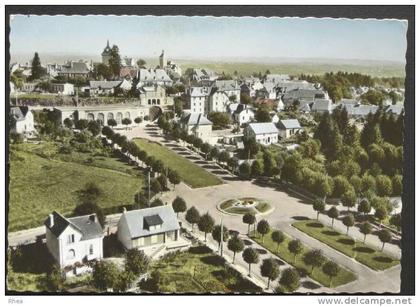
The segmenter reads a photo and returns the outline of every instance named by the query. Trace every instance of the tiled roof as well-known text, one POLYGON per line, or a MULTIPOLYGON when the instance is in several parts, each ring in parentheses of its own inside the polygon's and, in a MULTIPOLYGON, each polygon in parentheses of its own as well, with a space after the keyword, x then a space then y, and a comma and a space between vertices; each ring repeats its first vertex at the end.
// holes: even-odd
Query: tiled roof
POLYGON ((146 236, 153 234, 157 234, 170 231, 177 230, 180 228, 176 215, 171 205, 164 205, 166 206, 161 206, 142 209, 129 211, 123 213, 121 217, 120 222, 126 222, 131 239, 146 236), (152 222, 152 225, 158 221, 155 216, 158 216, 162 222, 160 228, 153 230, 149 230, 148 226, 145 226, 144 222, 152 222))
POLYGON ((91 89, 99 88, 104 89, 111 89, 116 87, 123 81, 90 81, 89 84, 91 89))
POLYGON ((282 129, 300 129, 301 127, 299 121, 296 119, 288 119, 284 120, 280 120, 279 124, 282 129))
POLYGON ((264 134, 277 133, 278 133, 278 131, 274 123, 270 122, 267 122, 263 123, 251 123, 249 124, 249 128, 251 128, 256 135, 264 134))
POLYGON ((138 77, 139 81, 144 82, 146 82, 151 81, 149 82, 158 81, 171 81, 170 77, 168 75, 164 69, 139 69, 138 73, 138 77))
POLYGON ((212 125, 212 122, 206 118, 203 114, 199 113, 185 113, 185 114, 181 119, 182 122, 187 125, 212 125))

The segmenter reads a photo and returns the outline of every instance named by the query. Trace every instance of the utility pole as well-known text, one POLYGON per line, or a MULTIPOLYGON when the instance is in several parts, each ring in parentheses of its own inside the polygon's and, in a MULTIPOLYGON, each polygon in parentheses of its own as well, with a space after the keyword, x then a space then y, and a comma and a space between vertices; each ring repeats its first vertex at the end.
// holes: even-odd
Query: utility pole
POLYGON ((220 245, 221 256, 223 257, 223 218, 221 218, 221 226, 220 224, 221 230, 220 245))
POLYGON ((148 205, 150 208, 150 167, 148 167, 148 205))

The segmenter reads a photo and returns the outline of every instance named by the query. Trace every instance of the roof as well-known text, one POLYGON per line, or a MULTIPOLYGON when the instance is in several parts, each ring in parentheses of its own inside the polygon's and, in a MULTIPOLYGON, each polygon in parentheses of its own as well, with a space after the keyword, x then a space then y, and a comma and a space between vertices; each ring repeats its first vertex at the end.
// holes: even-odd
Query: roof
POLYGON ((161 206, 129 211, 123 213, 121 217, 120 222, 126 222, 131 239, 170 231, 177 230, 180 228, 176 215, 171 205, 164 205, 166 206, 161 206), (148 226, 145 226, 144 221, 153 223, 148 225, 150 226, 156 222, 160 222, 159 219, 161 220, 161 228, 149 230, 148 226))
POLYGON ((143 68, 138 70, 138 77, 139 81, 145 82, 146 81, 152 81, 150 82, 157 81, 172 81, 164 69, 143 69, 143 68))
POLYGON ((349 116, 353 116, 362 117, 366 116, 370 113, 374 114, 375 113, 376 113, 379 107, 374 105, 349 105, 344 104, 344 109, 345 107, 347 111, 349 116))
POLYGON ((60 73, 65 73, 82 74, 86 74, 90 71, 88 66, 87 63, 79 61, 80 62, 74 61, 70 61, 72 62, 69 62, 65 65, 61 66, 61 69, 57 72, 60 73))
POLYGON ((312 105, 312 111, 326 111, 330 112, 332 109, 333 108, 332 101, 328 99, 318 99, 314 101, 312 105))
POLYGON ((163 221, 158 214, 154 215, 144 217, 144 224, 148 226, 148 227, 157 225, 161 225, 163 222, 163 221))
POLYGON ((66 218, 57 212, 55 210, 52 214, 53 220, 54 222, 52 227, 50 227, 49 217, 44 221, 44 225, 57 237, 61 235, 70 224, 78 231, 82 234, 82 240, 87 240, 95 238, 102 237, 103 233, 102 227, 98 221, 92 221, 92 217, 94 216, 96 220, 97 220, 96 214, 90 215, 81 216, 70 218, 66 218))
POLYGON ((210 95, 211 91, 211 88, 209 87, 191 87, 190 90, 190 96, 193 97, 199 97, 206 96, 210 95))
POLYGON ((225 91, 240 90, 240 86, 238 85, 237 81, 233 80, 216 80, 213 84, 213 86, 217 88, 218 91, 225 91))
POLYGON ((27 112, 28 114, 29 108, 30 107, 24 106, 17 106, 15 107, 11 107, 10 109, 10 113, 14 118, 17 121, 21 121, 25 119, 27 112))
POLYGON ((274 123, 270 122, 267 122, 263 123, 251 123, 249 124, 249 128, 251 128, 255 134, 256 135, 265 134, 278 133, 278 131, 274 123))
POLYGON ((182 122, 187 125, 211 125, 214 124, 203 115, 204 114, 198 113, 185 113, 183 117, 181 119, 182 122))
POLYGON ((295 89, 290 91, 289 91, 284 95, 284 99, 316 99, 317 96, 323 98, 325 98, 325 94, 322 90, 310 89, 295 89))
POLYGON ((402 105, 390 105, 384 110, 387 112, 389 112, 394 114, 399 115, 403 112, 404 108, 405 107, 401 104, 402 105))
POLYGON ((89 84, 91 89, 97 88, 106 89, 111 89, 117 87, 123 81, 108 81, 104 80, 106 81, 90 81, 89 84))
POLYGON ((282 127, 282 129, 300 129, 301 127, 299 121, 296 119, 288 119, 284 120, 280 120, 279 123, 280 127, 282 127))
POLYGON ((265 78, 267 81, 276 82, 281 81, 285 81, 290 80, 290 76, 286 74, 267 74, 265 78))
POLYGON ((108 39, 107 44, 103 51, 101 55, 103 56, 107 55, 111 55, 111 49, 109 45, 109 41, 108 39))

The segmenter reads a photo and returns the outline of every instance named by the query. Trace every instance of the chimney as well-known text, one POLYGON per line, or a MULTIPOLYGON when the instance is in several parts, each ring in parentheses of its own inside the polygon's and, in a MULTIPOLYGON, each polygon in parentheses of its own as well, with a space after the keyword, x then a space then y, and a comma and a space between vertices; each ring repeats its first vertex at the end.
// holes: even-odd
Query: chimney
POLYGON ((51 229, 54 225, 54 218, 53 214, 49 214, 49 226, 51 229))
POLYGON ((95 214, 93 214, 89 216, 89 221, 93 223, 96 223, 97 222, 97 218, 95 214))

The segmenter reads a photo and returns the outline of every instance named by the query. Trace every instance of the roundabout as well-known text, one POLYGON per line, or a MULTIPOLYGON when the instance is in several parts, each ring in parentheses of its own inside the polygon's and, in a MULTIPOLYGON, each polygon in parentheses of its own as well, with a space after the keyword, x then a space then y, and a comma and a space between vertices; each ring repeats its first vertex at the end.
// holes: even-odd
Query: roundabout
POLYGON ((252 197, 243 197, 241 198, 229 199, 222 202, 217 205, 218 210, 224 213, 232 215, 243 215, 249 213, 255 215, 263 215, 271 213, 274 209, 274 207, 270 205, 267 201, 260 199, 252 197))

